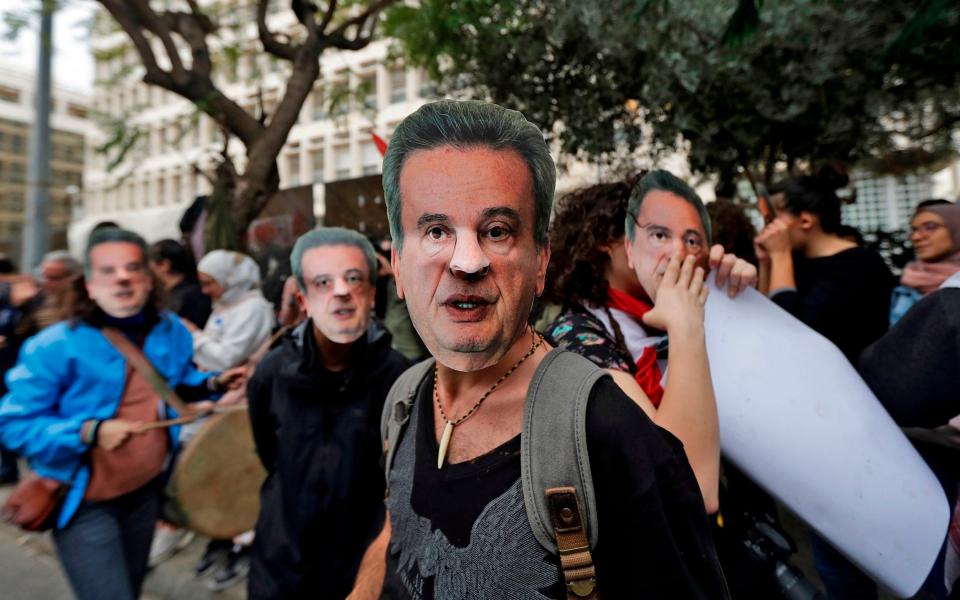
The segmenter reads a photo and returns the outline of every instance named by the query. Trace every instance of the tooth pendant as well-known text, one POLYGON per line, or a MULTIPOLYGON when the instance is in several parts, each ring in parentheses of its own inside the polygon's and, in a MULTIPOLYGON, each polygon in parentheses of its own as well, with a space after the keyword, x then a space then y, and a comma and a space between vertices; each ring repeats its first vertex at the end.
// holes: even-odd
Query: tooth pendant
POLYGON ((447 421, 440 441, 437 464, 438 470, 442 469, 445 462, 446 457, 450 440, 455 426, 452 421, 447 421))

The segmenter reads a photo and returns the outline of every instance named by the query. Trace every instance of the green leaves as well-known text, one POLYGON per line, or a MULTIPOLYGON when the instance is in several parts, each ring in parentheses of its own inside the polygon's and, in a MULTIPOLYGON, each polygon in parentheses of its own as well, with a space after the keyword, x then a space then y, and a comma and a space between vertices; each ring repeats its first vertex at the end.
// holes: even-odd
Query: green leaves
POLYGON ((425 68, 439 83, 440 93, 496 101, 519 110, 558 140, 564 152, 605 162, 641 148, 648 157, 683 147, 696 171, 729 173, 746 168, 767 181, 791 165, 880 155, 894 147, 894 136, 925 146, 944 146, 960 117, 960 33, 956 1, 938 0, 877 2, 870 0, 643 0, 424 0, 419 7, 397 7, 388 14, 388 33, 398 38, 407 61, 425 68), (628 110, 628 101, 639 103, 641 110, 628 110))
POLYGON ((738 46, 748 41, 754 37, 759 26, 759 10, 762 5, 762 0, 740 0, 736 9, 728 22, 722 37, 723 43, 732 46, 738 46))

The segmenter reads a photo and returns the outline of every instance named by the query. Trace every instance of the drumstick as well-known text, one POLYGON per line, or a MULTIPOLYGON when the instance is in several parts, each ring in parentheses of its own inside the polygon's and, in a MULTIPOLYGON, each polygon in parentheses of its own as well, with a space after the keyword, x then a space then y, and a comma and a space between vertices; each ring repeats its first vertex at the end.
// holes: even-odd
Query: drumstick
POLYGON ((245 410, 247 407, 246 403, 221 407, 214 407, 185 416, 143 424, 138 428, 137 432, 142 433, 153 429, 164 428, 193 422, 207 415, 229 412, 237 410, 245 410))

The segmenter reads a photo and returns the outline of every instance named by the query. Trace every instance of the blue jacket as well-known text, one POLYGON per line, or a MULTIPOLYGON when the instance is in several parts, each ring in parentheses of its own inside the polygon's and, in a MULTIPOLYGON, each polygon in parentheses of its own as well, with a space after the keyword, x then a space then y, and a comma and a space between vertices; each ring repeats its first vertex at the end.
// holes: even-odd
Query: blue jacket
MULTIPOLYGON (((126 361, 99 330, 83 322, 73 325, 67 322, 60 322, 45 329, 24 343, 18 362, 6 375, 8 392, 0 402, 0 444, 28 459, 32 469, 42 476, 66 482, 72 481, 57 522, 57 527, 64 527, 76 511, 83 498, 90 476, 89 467, 81 465, 88 447, 81 439, 81 424, 90 419, 110 419, 116 414, 125 387, 126 361)), ((197 386, 203 384, 211 374, 198 371, 192 364, 192 336, 172 313, 164 312, 160 320, 147 335, 143 350, 145 355, 172 388, 178 385, 197 386)), ((179 428, 173 426, 169 429, 171 448, 175 450, 179 428)), ((175 416, 173 409, 166 407, 168 417, 175 416)))

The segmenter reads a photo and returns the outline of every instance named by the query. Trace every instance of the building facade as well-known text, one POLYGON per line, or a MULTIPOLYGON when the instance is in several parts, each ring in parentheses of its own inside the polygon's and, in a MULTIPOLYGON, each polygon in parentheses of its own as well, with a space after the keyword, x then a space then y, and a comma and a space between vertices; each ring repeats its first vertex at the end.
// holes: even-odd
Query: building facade
POLYGON ((851 173, 851 181, 856 190, 855 202, 842 206, 843 222, 856 227, 862 232, 901 231, 907 229, 917 204, 932 197, 956 201, 960 192, 960 161, 956 161, 938 172, 930 174, 888 175, 879 175, 856 169, 851 173))
MULTIPOLYGON (((19 264, 25 204, 28 192, 28 158, 31 130, 34 119, 34 98, 35 78, 32 72, 4 62, 0 67, 0 252, 12 257, 19 264)), ((72 216, 72 202, 79 197, 83 186, 85 139, 89 126, 89 96, 54 84, 51 95, 50 127, 51 131, 51 170, 49 218, 51 249, 65 248, 67 228, 72 216)))

